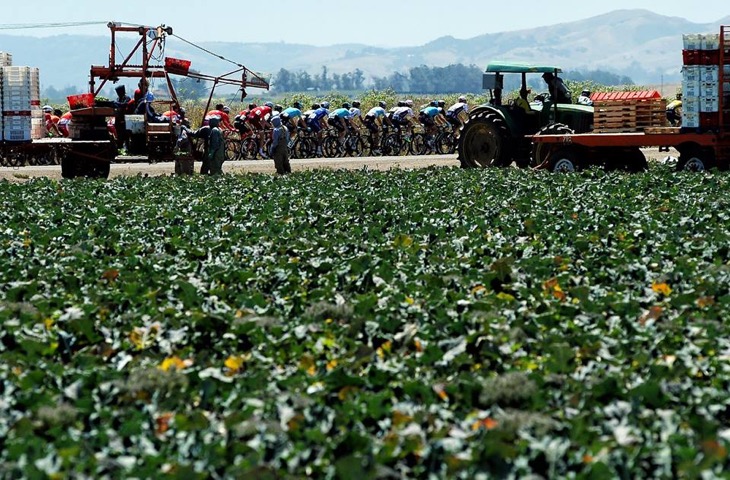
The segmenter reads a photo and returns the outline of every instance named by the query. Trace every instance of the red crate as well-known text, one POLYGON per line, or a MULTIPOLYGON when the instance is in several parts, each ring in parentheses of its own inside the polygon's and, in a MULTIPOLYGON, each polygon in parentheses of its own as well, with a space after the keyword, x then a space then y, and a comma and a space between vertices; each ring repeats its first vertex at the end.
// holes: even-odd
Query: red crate
POLYGON ((90 107, 94 105, 94 93, 86 93, 84 94, 72 95, 67 97, 69 104, 71 110, 75 109, 86 108, 90 107))
POLYGON ((720 60, 720 54, 719 50, 683 50, 683 65, 718 65, 720 60))
POLYGON ((185 75, 187 74, 191 65, 191 61, 187 60, 165 57, 165 69, 169 72, 173 73, 177 73, 185 75))

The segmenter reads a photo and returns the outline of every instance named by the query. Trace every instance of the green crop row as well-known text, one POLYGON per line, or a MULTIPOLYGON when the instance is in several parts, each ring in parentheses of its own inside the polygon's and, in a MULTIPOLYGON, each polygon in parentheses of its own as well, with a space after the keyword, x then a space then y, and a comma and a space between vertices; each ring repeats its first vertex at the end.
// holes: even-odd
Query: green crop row
POLYGON ((105 182, 40 180, 0 186, 0 478, 527 478, 675 478, 720 477, 728 470, 730 355, 730 252, 727 239, 730 180, 725 174, 685 174, 654 166, 648 173, 629 175, 590 170, 570 176, 517 170, 311 171, 280 178, 261 175, 177 178, 125 178, 105 182))

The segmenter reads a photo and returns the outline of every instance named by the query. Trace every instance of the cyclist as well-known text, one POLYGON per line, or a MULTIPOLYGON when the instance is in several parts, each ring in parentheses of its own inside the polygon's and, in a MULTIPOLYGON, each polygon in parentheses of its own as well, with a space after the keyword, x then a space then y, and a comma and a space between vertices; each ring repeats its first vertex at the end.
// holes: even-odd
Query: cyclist
POLYGON ((371 133, 372 137, 372 145, 377 146, 373 149, 373 153, 377 155, 380 154, 380 135, 384 122, 392 127, 392 123, 386 112, 387 105, 385 101, 380 101, 378 105, 369 110, 366 115, 363 122, 371 133))
POLYGON ((280 116, 283 110, 283 106, 279 104, 276 104, 273 109, 272 114, 270 121, 272 124, 271 120, 272 121, 274 117, 280 116))
POLYGON ((342 107, 331 112, 328 116, 328 122, 330 126, 334 126, 338 132, 338 140, 341 148, 343 148, 344 141, 346 132, 350 126, 351 112, 350 114, 351 105, 345 101, 342 106, 342 107))
POLYGON ((590 97, 591 97, 591 93, 589 89, 584 89, 578 97, 577 100, 577 104, 587 106, 593 106, 593 102, 590 97))
POLYGON ((307 126, 316 134, 317 144, 317 153, 321 155, 322 147, 323 128, 327 126, 326 121, 329 114, 329 102, 324 102, 320 105, 314 104, 312 110, 307 119, 307 126))
POLYGON ((302 108, 301 103, 297 101, 293 103, 291 107, 284 109, 281 114, 282 123, 290 131, 291 142, 296 138, 298 128, 306 128, 306 124, 304 120, 301 108, 302 108))
POLYGON ((399 131, 404 128, 408 134, 412 133, 412 127, 416 124, 417 120, 412 108, 413 104, 413 100, 407 100, 403 102, 403 106, 396 108, 392 115, 391 121, 399 131))
POLYGON ((469 108, 466 96, 460 96, 457 102, 446 110, 446 119, 453 126, 454 134, 458 139, 458 137, 461 127, 465 124, 468 119, 469 108))
POLYGON ((234 126, 242 136, 252 130, 248 123, 248 116, 251 110, 257 108, 257 105, 254 103, 249 104, 247 109, 241 111, 235 116, 233 124, 234 126))
POLYGON ((250 110, 247 119, 253 130, 257 132, 257 135, 259 147, 259 155, 265 158, 266 155, 263 149, 265 142, 265 131, 270 128, 269 122, 272 116, 274 105, 271 101, 263 103, 264 105, 256 107, 250 110))
POLYGON ((217 104, 214 110, 209 111, 206 115, 204 119, 203 125, 205 126, 209 125, 211 119, 215 118, 219 118, 219 128, 226 130, 234 131, 235 129, 231 123, 229 114, 230 112, 230 108, 222 104, 217 104))
POLYGON ((362 128, 363 124, 362 114, 361 107, 361 103, 358 101, 353 101, 352 106, 350 110, 351 117, 350 121, 351 125, 355 128, 362 128))
POLYGON ((448 123, 439 110, 437 101, 433 101, 419 112, 419 122, 424 126, 426 133, 431 136, 436 135, 438 128, 448 123))

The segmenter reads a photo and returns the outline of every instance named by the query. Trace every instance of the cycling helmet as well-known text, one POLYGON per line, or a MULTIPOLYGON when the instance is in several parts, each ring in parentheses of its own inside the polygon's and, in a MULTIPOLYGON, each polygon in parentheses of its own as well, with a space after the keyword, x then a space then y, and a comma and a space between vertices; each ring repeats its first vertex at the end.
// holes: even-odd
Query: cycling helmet
POLYGON ((463 103, 467 103, 467 100, 465 96, 460 96, 458 99, 459 102, 463 103))
POLYGON ((434 107, 438 106, 438 102, 434 100, 429 103, 429 106, 434 107))
POLYGON ((581 95, 586 96, 590 96, 591 92, 588 90, 583 90, 581 93, 581 95))
POLYGON ((361 104, 359 101, 353 101, 352 106, 354 108, 360 108, 361 104))
POLYGON ((248 105, 248 109, 251 110, 252 110, 258 107, 257 106, 255 103, 251 103, 248 105))
POLYGON ((53 109, 50 105, 45 105, 42 107, 42 111, 45 113, 50 113, 54 110, 53 109))
POLYGON ((220 111, 224 109, 225 105, 223 104, 216 104, 215 106, 215 110, 219 110, 220 111))
POLYGON ((268 101, 267 103, 266 101, 264 105, 268 107, 273 109, 274 107, 274 106, 273 102, 268 101))
POLYGON ((378 106, 384 109, 387 108, 387 103, 384 101, 380 101, 378 105, 380 105, 378 106))
POLYGON ((320 108, 320 104, 314 103, 316 104, 313 104, 311 108, 312 110, 316 110, 320 108))
POLYGON ((351 107, 350 103, 346 102, 342 104, 342 108, 347 109, 349 110, 351 107))
POLYGON ((329 109, 330 105, 330 103, 326 101, 324 102, 322 102, 321 107, 326 108, 324 109, 329 109))
POLYGON ((183 116, 187 113, 186 112, 185 108, 181 107, 179 109, 179 115, 183 116))
POLYGON ((293 103, 292 106, 294 108, 301 110, 302 106, 300 102, 297 101, 293 103))
POLYGON ((437 102, 437 106, 439 107, 443 107, 442 108, 446 106, 446 104, 444 100, 440 100, 437 102))
POLYGON ((276 104, 274 108, 275 111, 281 112, 283 110, 283 106, 279 104, 276 104))
POLYGON ((409 99, 405 101, 405 106, 409 107, 413 107, 414 103, 412 100, 409 99))
POLYGON ((230 113, 230 108, 227 106, 223 106, 222 111, 226 113, 230 113))
POLYGON ((406 105, 404 101, 398 101, 397 106, 400 107, 404 107, 406 105))

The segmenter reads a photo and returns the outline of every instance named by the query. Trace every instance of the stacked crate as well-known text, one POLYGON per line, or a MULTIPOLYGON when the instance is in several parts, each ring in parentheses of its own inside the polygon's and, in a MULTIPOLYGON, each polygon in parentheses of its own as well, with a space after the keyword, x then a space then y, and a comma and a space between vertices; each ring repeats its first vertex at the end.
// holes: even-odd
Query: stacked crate
POLYGON ((2 66, 2 79, 0 83, 0 97, 2 98, 3 140, 7 142, 26 142, 31 140, 31 67, 2 66))
POLYGON ((719 129, 720 119, 719 111, 721 88, 721 69, 720 34, 691 34, 682 36, 684 43, 682 77, 682 128, 694 131, 712 131, 719 129))
POLYGON ((30 97, 31 119, 31 139, 38 139, 43 138, 46 134, 46 130, 44 114, 42 111, 40 92, 40 75, 38 67, 30 67, 30 97))
POLYGON ((648 129, 666 126, 666 100, 662 99, 660 93, 656 91, 627 91, 625 92, 598 92, 591 95, 594 105, 594 132, 599 133, 639 132, 648 129))
POLYGON ((12 66, 12 54, 7 52, 0 52, 0 141, 2 141, 4 137, 3 136, 4 125, 2 111, 2 67, 12 66))

